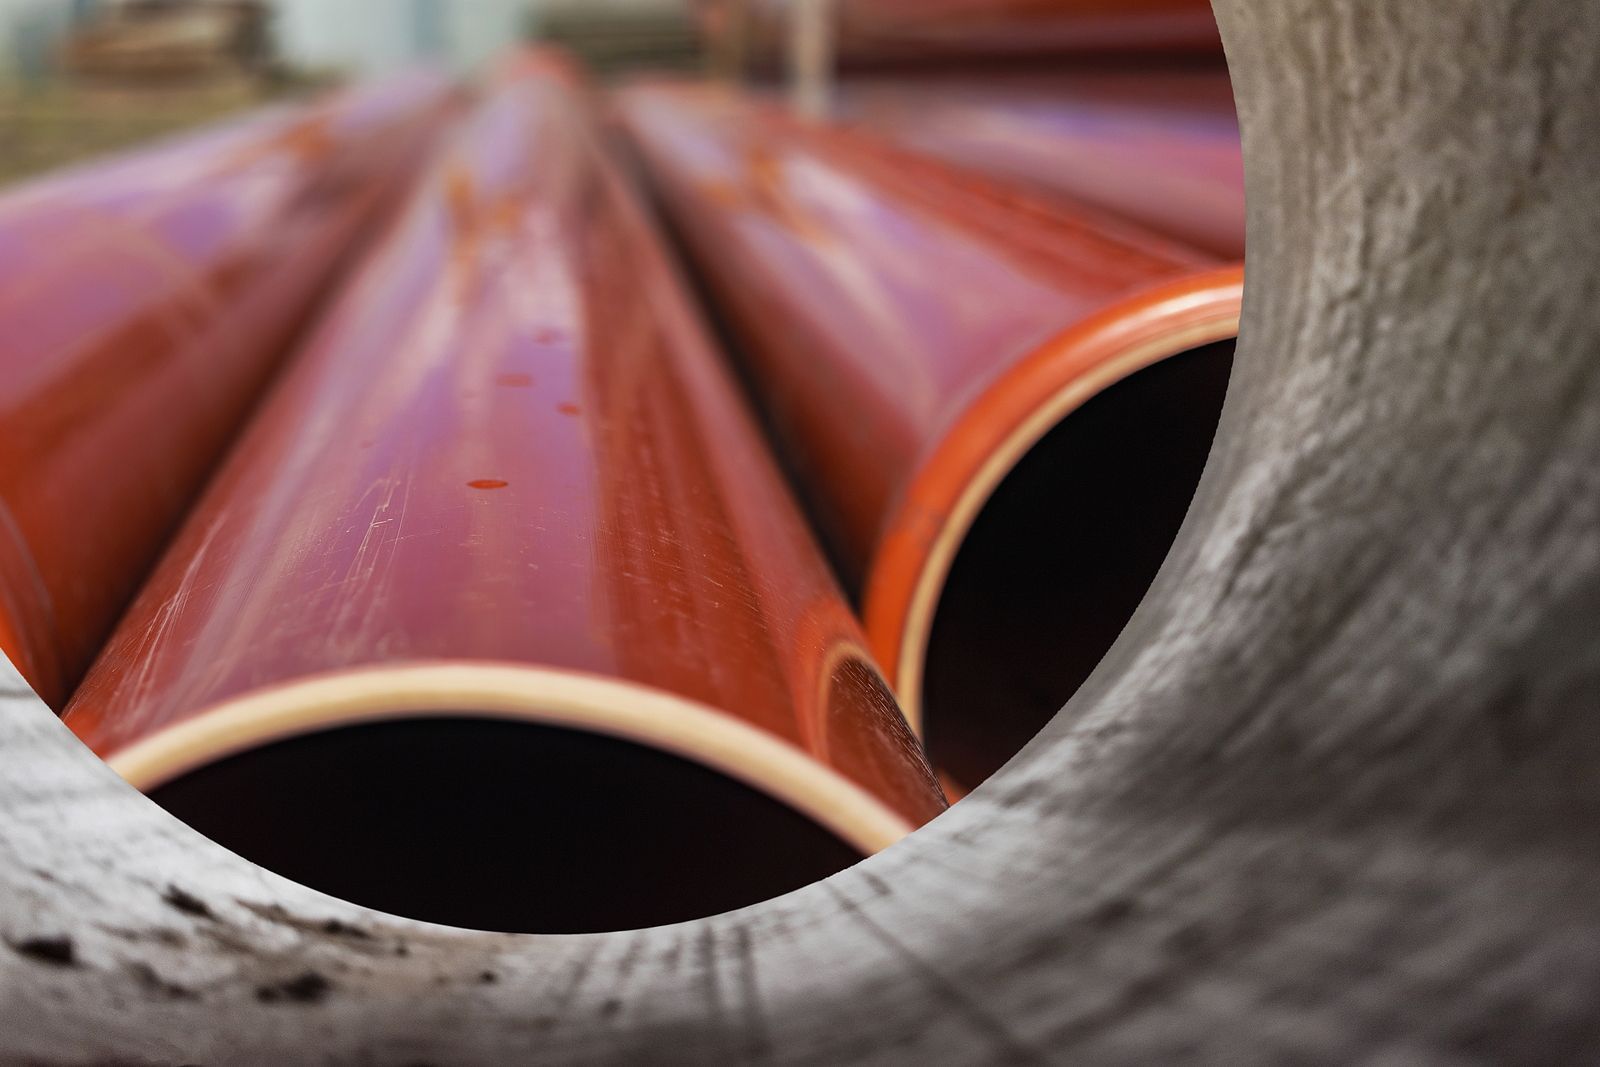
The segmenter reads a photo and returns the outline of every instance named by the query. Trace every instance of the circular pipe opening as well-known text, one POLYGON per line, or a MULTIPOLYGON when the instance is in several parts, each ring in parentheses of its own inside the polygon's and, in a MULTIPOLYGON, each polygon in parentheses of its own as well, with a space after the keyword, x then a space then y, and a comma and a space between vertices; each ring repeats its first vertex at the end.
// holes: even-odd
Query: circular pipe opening
POLYGON ((291 737, 210 763, 152 791, 156 803, 221 845, 273 872, 345 900, 401 916, 459 927, 523 933, 577 933, 636 929, 717 914, 766 900, 817 881, 859 861, 861 853, 789 806, 716 771, 669 753, 599 734, 536 723, 453 716, 372 722, 291 737))
POLYGON ((975 787, 997 771, 1047 724, 1093 671, 1125 626, 1155 578, 1188 511, 1215 435, 1231 369, 1234 341, 1199 347, 1162 360, 1115 383, 1074 410, 1027 452, 992 494, 963 540, 940 594, 929 639, 923 676, 922 725, 930 756, 956 794, 975 787))

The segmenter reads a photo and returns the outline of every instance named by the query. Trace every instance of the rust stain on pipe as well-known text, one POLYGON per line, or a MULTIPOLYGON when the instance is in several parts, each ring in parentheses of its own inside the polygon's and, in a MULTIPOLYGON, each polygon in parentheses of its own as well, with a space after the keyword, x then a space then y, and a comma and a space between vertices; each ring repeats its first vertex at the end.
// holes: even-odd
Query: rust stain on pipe
MULTIPOLYGON (((1239 317, 1243 269, 1084 208, 1037 199, 851 130, 803 124, 777 109, 715 87, 658 83, 625 90, 619 111, 680 230, 741 340, 758 394, 801 487, 862 603, 868 634, 916 726, 922 727, 930 642, 955 561, 991 498, 1068 416, 1170 357, 1202 351, 1202 362, 1222 370, 1161 391, 1192 390, 1184 418, 1194 424, 1186 446, 1195 477, 1212 433, 1239 317)), ((938 730, 931 730, 933 755, 958 784, 973 785, 1007 757, 968 738, 941 749, 938 730)), ((1029 627, 1071 644, 1057 616, 1092 611, 1062 606, 1047 619, 1010 619, 1003 604, 981 624, 1020 645, 1029 627)), ((1041 683, 1027 737, 1071 695, 1041 683)), ((1128 445, 1079 445, 1076 466, 1107 467, 1128 445)), ((1151 517, 1151 528, 1180 521, 1193 483, 1162 490, 1179 501, 1151 517)), ((1096 490, 1108 509, 1124 510, 1115 478, 1096 490)), ((1127 583, 1149 582, 1153 563, 1127 565, 1127 583)), ((1117 512, 1070 523, 1118 530, 1117 512)), ((1126 480, 1164 477, 1153 457, 1126 480)), ((1096 619, 1091 630, 1120 629, 1124 616, 1096 619)), ((1103 561, 1085 557, 1062 564, 1091 571, 1103 561)), ((1020 676, 1042 672, 1037 657, 1017 668, 1020 676)), ((1003 703, 971 718, 1009 714, 1003 703)), ((1158 441, 1163 428, 1150 426, 1139 437, 1158 441)), ((1063 532, 1061 554, 1074 551, 1063 532)))
POLYGON ((431 75, 416 74, 335 96, 318 105, 277 109, 153 148, 34 182, 0 197, 0 646, 46 701, 59 708, 101 643, 348 251, 393 201, 449 103, 449 86, 431 75))
POLYGON ((642 205, 606 156, 579 90, 554 65, 510 64, 246 435, 68 709, 64 721, 135 784, 150 790, 233 754, 318 730, 409 717, 506 718, 616 738, 692 760, 781 801, 864 854, 885 846, 943 810, 938 788, 758 431, 695 313, 642 205))

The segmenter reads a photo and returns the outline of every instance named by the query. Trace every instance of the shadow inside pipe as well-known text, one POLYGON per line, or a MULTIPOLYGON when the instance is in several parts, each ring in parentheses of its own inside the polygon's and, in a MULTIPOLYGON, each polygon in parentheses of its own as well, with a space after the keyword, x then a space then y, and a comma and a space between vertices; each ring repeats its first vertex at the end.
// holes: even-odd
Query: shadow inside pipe
POLYGON ((862 858, 855 850, 799 812, 716 771, 644 746, 575 730, 504 720, 440 718, 363 724, 284 740, 205 766, 153 792, 154 801, 211 839, 269 870, 348 901, 410 918, 474 929, 531 933, 575 933, 635 929, 712 915, 767 900, 835 873, 862 858))
POLYGON ((1187 513, 1212 444, 1228 383, 1234 346, 1231 341, 1201 347, 1161 361, 1113 385, 1070 414, 1027 453, 992 495, 959 550, 936 609, 924 674, 924 732, 933 763, 960 789, 972 789, 997 771, 1047 724, 1097 666, 1148 591, 1187 513))

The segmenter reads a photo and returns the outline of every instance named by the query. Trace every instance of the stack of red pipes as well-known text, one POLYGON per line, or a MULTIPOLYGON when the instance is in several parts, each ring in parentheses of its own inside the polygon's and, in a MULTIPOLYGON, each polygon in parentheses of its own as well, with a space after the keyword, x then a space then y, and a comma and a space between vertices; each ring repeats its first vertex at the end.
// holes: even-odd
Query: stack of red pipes
MULTIPOLYGON (((603 142, 590 91, 564 61, 537 53, 505 64, 472 112, 442 141, 419 184, 271 388, 65 708, 64 722, 131 782, 217 841, 287 876, 391 912, 479 928, 557 932, 653 925, 739 907, 821 878, 899 839, 944 809, 944 796, 644 206, 603 142)), ((179 415, 219 428, 229 421, 184 390, 263 375, 257 356, 210 344, 181 349, 157 334, 142 348, 109 344, 66 394, 78 396, 112 372, 138 387, 103 399, 111 415, 149 425, 142 392, 172 407, 175 444, 151 470, 213 458, 221 435, 200 444, 179 415)), ((59 421, 64 440, 92 446, 110 414, 59 421)), ((92 556, 85 526, 61 522, 56 539, 92 556)), ((95 471, 111 475, 115 458, 101 451, 95 471)))
POLYGON ((270 112, 0 196, 0 649, 84 741, 141 790, 226 846, 305 883, 393 912, 466 926, 556 932, 652 925, 739 907, 821 878, 909 834, 1013 758, 1097 667, 1155 578, 1196 491, 1227 390, 1242 295, 1242 175, 1226 76, 1205 0, 841 1, 838 34, 849 77, 830 121, 799 119, 762 90, 691 81, 640 81, 605 95, 553 52, 516 53, 466 109, 445 80, 421 74, 270 112))

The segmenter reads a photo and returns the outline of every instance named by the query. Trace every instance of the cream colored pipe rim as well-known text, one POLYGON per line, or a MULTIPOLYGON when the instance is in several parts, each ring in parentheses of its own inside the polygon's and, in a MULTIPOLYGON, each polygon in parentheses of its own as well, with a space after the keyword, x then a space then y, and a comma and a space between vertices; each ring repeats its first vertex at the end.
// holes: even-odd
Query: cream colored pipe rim
POLYGON ((1026 454, 1071 413, 1107 388, 1162 359, 1235 337, 1238 331, 1238 317, 1206 322, 1141 345, 1101 364, 1091 373, 1080 376, 1048 398, 997 447, 964 488, 933 543, 915 585, 902 633, 895 686, 909 723, 918 737, 924 736, 923 679, 935 613, 955 558, 983 507, 1026 454))
POLYGON ((201 767, 266 744, 331 728, 423 717, 496 718, 570 728, 608 735, 667 751, 730 776, 796 809, 869 856, 908 835, 914 827, 865 790, 788 743, 703 704, 641 685, 571 671, 498 664, 425 663, 395 667, 366 668, 315 677, 229 700, 110 756, 106 761, 135 787, 147 792, 201 767))

